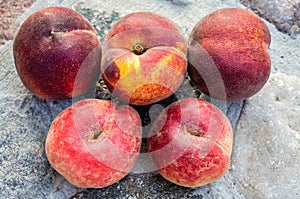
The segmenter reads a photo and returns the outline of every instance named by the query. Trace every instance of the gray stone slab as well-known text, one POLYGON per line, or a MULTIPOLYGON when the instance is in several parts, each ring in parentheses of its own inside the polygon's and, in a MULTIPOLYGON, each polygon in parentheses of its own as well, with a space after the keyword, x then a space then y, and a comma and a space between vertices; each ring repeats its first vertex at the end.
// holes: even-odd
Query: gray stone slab
POLYGON ((300 77, 294 76, 290 76, 280 73, 276 73, 271 76, 269 81, 262 91, 257 95, 248 100, 244 106, 243 113, 240 119, 235 132, 234 145, 232 157, 232 173, 238 180, 242 191, 246 198, 300 198, 300 187, 299 183, 300 175, 300 88, 300 77))
MULTIPOLYGON (((119 182, 107 188, 101 189, 80 189, 73 186, 51 168, 46 158, 44 150, 44 142, 50 125, 55 116, 66 107, 72 104, 72 100, 60 101, 49 101, 38 98, 25 89, 18 77, 14 67, 12 55, 12 40, 5 45, 0 47, 0 185, 0 198, 140 198, 244 198, 281 196, 279 192, 285 185, 278 184, 278 189, 271 193, 264 185, 257 185, 258 192, 252 192, 246 189, 245 185, 258 183, 262 174, 252 171, 251 175, 243 174, 243 168, 254 162, 250 159, 240 162, 236 151, 233 155, 234 159, 231 167, 224 177, 213 183, 196 189, 190 189, 177 186, 166 181, 156 171, 143 173, 143 168, 137 168, 131 173, 119 182), (242 164, 247 161, 247 165, 242 164)), ((236 0, 216 1, 205 0, 201 1, 167 1, 151 0, 139 1, 129 0, 125 2, 118 0, 109 1, 105 0, 100 2, 95 0, 83 1, 45 1, 39 0, 19 19, 20 23, 34 11, 49 5, 63 5, 74 9, 86 16, 93 23, 102 42, 112 23, 120 17, 135 11, 152 11, 172 19, 178 26, 186 39, 193 27, 202 17, 215 10, 226 7, 245 7, 236 0)), ((272 60, 272 73, 283 72, 287 80, 290 75, 300 78, 299 57, 295 55, 299 52, 299 39, 294 40, 278 31, 272 24, 268 23, 272 36, 272 43, 270 47, 270 52, 272 60)), ((239 132, 240 137, 243 133, 240 129, 239 118, 244 102, 227 103, 211 99, 207 99, 222 109, 230 119, 234 129, 239 132)), ((199 91, 191 86, 187 77, 185 81, 176 94, 174 98, 193 97, 199 97, 199 91)), ((102 86, 101 80, 95 97, 108 99, 112 97, 102 86)), ((245 140, 241 141, 235 137, 234 146, 239 150, 251 146, 245 140)), ((282 141, 282 146, 289 145, 289 140, 282 141)), ((252 124, 246 124, 244 129, 251 127, 252 124)), ((250 110, 254 110, 257 105, 253 104, 250 110)), ((276 156, 275 160, 280 162, 280 157, 276 156)), ((261 93, 260 98, 264 99, 265 95, 261 93)), ((266 111, 267 106, 260 111, 266 111)), ((278 90, 274 85, 272 89, 278 90)), ((255 111, 252 117, 256 117, 255 111)), ((264 169, 268 172, 268 166, 264 169)))

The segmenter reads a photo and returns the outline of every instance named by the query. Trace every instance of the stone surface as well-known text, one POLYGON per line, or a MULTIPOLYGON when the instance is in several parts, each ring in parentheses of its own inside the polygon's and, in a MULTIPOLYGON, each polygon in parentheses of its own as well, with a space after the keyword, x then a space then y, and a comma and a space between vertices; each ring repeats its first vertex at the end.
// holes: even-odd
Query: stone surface
POLYGON ((290 76, 280 73, 276 73, 271 76, 268 83, 260 93, 247 101, 243 109, 243 113, 240 119, 235 132, 232 159, 232 174, 238 179, 243 193, 246 198, 300 198, 300 188, 299 184, 300 174, 300 87, 300 77, 290 76))
MULTIPOLYGON (((272 112, 276 113, 277 107, 269 100, 274 98, 266 96, 264 90, 256 96, 247 102, 240 118, 243 102, 229 103, 206 98, 224 111, 231 121, 236 133, 232 166, 225 176, 213 183, 196 189, 190 189, 177 186, 166 181, 155 171, 151 168, 137 167, 127 176, 119 182, 107 188, 101 189, 81 189, 74 187, 50 167, 44 152, 44 142, 50 125, 55 116, 62 110, 72 104, 72 100, 60 101, 49 101, 38 98, 25 89, 18 77, 14 66, 12 54, 12 40, 0 48, 0 198, 158 198, 281 198, 286 192, 285 188, 286 184, 281 184, 281 177, 295 179, 296 183, 293 194, 299 194, 299 180, 294 178, 298 159, 291 157, 281 157, 276 153, 281 147, 284 153, 290 151, 292 156, 294 148, 289 144, 297 142, 289 139, 284 139, 276 144, 276 150, 271 147, 264 150, 263 146, 272 146, 271 143, 264 143, 267 139, 261 142, 260 151, 256 150, 255 140, 251 142, 247 142, 245 135, 251 136, 252 129, 260 127, 257 123, 259 116, 267 115, 269 106, 273 107, 272 112), (277 169, 275 174, 268 160, 275 161, 274 165, 280 168, 285 165, 283 170, 277 169), (248 165, 256 166, 258 160, 265 159, 266 168, 261 164, 253 168, 248 165), (251 148, 252 152, 254 159, 249 158, 247 148, 251 148), (275 159, 266 159, 273 153, 275 159), (246 157, 239 157, 243 152, 246 157), (265 177, 263 172, 269 173, 265 177), (265 150, 270 150, 266 155, 265 150), (265 100, 265 104, 259 102, 265 100), (246 114, 248 109, 248 118, 246 114)), ((214 1, 180 0, 172 1, 150 0, 140 1, 130 0, 126 1, 116 0, 112 1, 104 0, 73 1, 69 0, 45 1, 39 0, 19 19, 19 24, 34 11, 46 6, 55 5, 67 6, 76 10, 92 21, 99 37, 102 42, 111 25, 119 18, 134 11, 152 11, 172 19, 178 26, 186 39, 195 24, 207 14, 220 8, 229 7, 245 7, 236 0, 214 1)), ((296 99, 290 100, 292 94, 288 90, 292 82, 299 83, 300 71, 299 67, 300 59, 296 54, 300 51, 299 38, 295 40, 279 32, 272 24, 266 23, 271 30, 272 40, 270 48, 272 63, 272 73, 284 73, 270 78, 271 89, 268 83, 267 91, 277 92, 281 103, 280 110, 276 115, 280 119, 270 120, 273 116, 269 115, 267 120, 273 121, 274 125, 265 125, 270 135, 275 132, 279 139, 281 134, 277 128, 282 126, 274 124, 280 120, 286 128, 285 118, 292 118, 290 123, 295 131, 299 129, 298 122, 299 109, 292 110, 296 99), (282 87, 277 84, 282 78, 282 87)), ((187 77, 181 88, 171 97, 152 109, 148 107, 141 108, 140 112, 143 117, 144 131, 148 128, 157 113, 152 112, 173 101, 185 97, 199 97, 199 91, 191 86, 187 77)), ((100 80, 94 97, 114 100, 100 80)), ((297 151, 293 154, 300 156, 297 151)), ((294 86, 294 90, 300 87, 294 86)))
POLYGON ((12 40, 14 35, 14 31, 18 28, 19 24, 17 24, 16 18, 22 13, 23 13, 25 9, 29 8, 35 0, 17 1, 19 0, 13 0, 9 1, 0 1, 0 45, 4 45, 6 40, 12 40))

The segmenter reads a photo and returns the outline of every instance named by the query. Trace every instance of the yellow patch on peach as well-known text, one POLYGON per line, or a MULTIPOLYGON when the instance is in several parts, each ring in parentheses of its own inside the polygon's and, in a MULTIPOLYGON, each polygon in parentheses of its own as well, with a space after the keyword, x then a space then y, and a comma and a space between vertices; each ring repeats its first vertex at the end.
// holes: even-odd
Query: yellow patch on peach
POLYGON ((118 68, 119 70, 119 79, 123 78, 126 74, 134 69, 136 70, 141 66, 140 62, 140 58, 138 56, 132 55, 132 57, 126 57, 125 60, 123 56, 121 59, 116 59, 114 62, 118 68))
POLYGON ((174 57, 171 53, 169 53, 164 56, 164 57, 159 60, 159 64, 161 64, 167 66, 173 61, 174 57))
POLYGON ((115 60, 116 67, 119 69, 119 75, 117 84, 114 85, 115 89, 115 94, 122 93, 125 101, 136 104, 145 104, 150 102, 154 103, 165 98, 165 96, 170 96, 176 90, 179 85, 177 84, 178 79, 183 79, 182 71, 182 67, 185 62, 181 60, 181 57, 176 54, 178 52, 169 52, 171 53, 166 53, 155 63, 143 63, 143 56, 132 55, 126 58, 124 57, 115 60), (167 77, 161 74, 168 74, 167 77))
POLYGON ((164 66, 174 70, 179 73, 185 72, 184 69, 185 68, 181 66, 187 64, 181 61, 185 59, 183 53, 176 50, 174 50, 172 51, 168 53, 158 61, 158 63, 164 66), (181 55, 182 57, 184 59, 181 59, 181 55))

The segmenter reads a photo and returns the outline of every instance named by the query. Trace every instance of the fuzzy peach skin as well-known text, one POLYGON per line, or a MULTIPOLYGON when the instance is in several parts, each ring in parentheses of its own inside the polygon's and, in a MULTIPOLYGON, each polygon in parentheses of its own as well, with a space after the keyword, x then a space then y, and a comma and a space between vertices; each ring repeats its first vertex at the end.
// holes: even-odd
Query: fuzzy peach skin
POLYGON ((29 16, 23 23, 19 29, 14 41, 13 48, 13 52, 16 69, 20 78, 23 83, 30 91, 38 96, 46 99, 57 100, 65 99, 75 97, 85 93, 92 87, 95 86, 100 75, 101 49, 101 44, 91 24, 81 15, 75 11, 64 7, 47 7, 36 12, 29 16))
POLYGON ((175 102, 167 107, 165 111, 161 113, 154 123, 149 135, 148 142, 148 150, 155 166, 164 178, 176 184, 186 187, 197 187, 205 185, 218 179, 224 175, 230 166, 230 159, 233 141, 231 124, 223 113, 215 106, 203 100, 192 98, 188 98, 175 102))
POLYGON ((172 21, 162 16, 149 12, 136 12, 128 15, 119 20, 111 29, 108 34, 105 41, 101 65, 102 76, 106 84, 111 92, 120 99, 128 103, 138 105, 144 105, 153 103, 169 97, 178 89, 182 82, 187 68, 187 61, 186 57, 187 51, 187 45, 183 37, 178 29, 172 21))
POLYGON ((260 91, 267 81, 270 74, 271 62, 268 50, 271 40, 270 32, 264 21, 252 12, 238 8, 224 8, 216 11, 206 16, 197 23, 190 35, 190 41, 188 61, 189 60, 188 73, 195 85, 203 92, 214 98, 231 101, 245 100, 260 91))
POLYGON ((142 131, 140 118, 137 112, 132 108, 126 105, 118 106, 107 100, 91 99, 84 99, 72 105, 61 112, 54 120, 47 135, 45 149, 47 158, 54 169, 67 179, 69 182, 78 187, 87 188, 99 188, 106 187, 118 181, 127 175, 133 167, 138 157, 141 144, 141 137, 142 131))

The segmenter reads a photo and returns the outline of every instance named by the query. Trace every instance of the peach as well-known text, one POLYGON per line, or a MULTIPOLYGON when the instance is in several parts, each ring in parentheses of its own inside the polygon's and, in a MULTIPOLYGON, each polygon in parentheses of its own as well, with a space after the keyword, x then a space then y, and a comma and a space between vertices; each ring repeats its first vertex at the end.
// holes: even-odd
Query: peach
POLYGON ((29 16, 23 23, 19 29, 14 41, 13 48, 13 52, 16 69, 20 78, 23 83, 30 91, 38 96, 46 99, 57 100, 65 99, 75 97, 85 93, 95 85, 100 75, 101 45, 99 40, 91 24, 81 15, 75 11, 68 8, 60 7, 49 7, 40 10, 29 16))
POLYGON ((186 42, 175 24, 165 17, 149 12, 136 12, 128 15, 119 20, 110 30, 106 38, 103 48, 104 55, 102 56, 101 69, 103 79, 112 93, 120 99, 131 104, 138 105, 147 105, 159 101, 168 97, 174 93, 179 87, 183 81, 187 66, 187 58, 186 60, 187 47, 186 42))
POLYGON ((215 106, 203 100, 195 98, 187 98, 173 103, 166 108, 158 117, 153 124, 149 134, 148 143, 148 148, 151 159, 161 175, 166 179, 176 184, 186 187, 198 187, 212 182, 223 176, 227 171, 230 165, 230 157, 232 149, 232 143, 233 141, 231 124, 224 114, 215 106))
POLYGON ((188 73, 193 83, 204 93, 214 98, 231 101, 245 100, 260 91, 267 81, 270 74, 271 63, 268 49, 271 39, 269 30, 263 20, 262 20, 252 12, 237 8, 224 8, 216 11, 208 15, 197 23, 190 35, 190 42, 188 60, 188 73))
POLYGON ((45 148, 47 158, 54 169, 67 179, 69 182, 78 187, 87 188, 100 188, 108 186, 118 181, 128 174, 134 165, 138 157, 141 144, 141 138, 142 130, 140 117, 134 109, 126 105, 118 106, 107 100, 91 99, 84 99, 72 105, 64 110, 56 117, 52 123, 47 136, 45 148))

